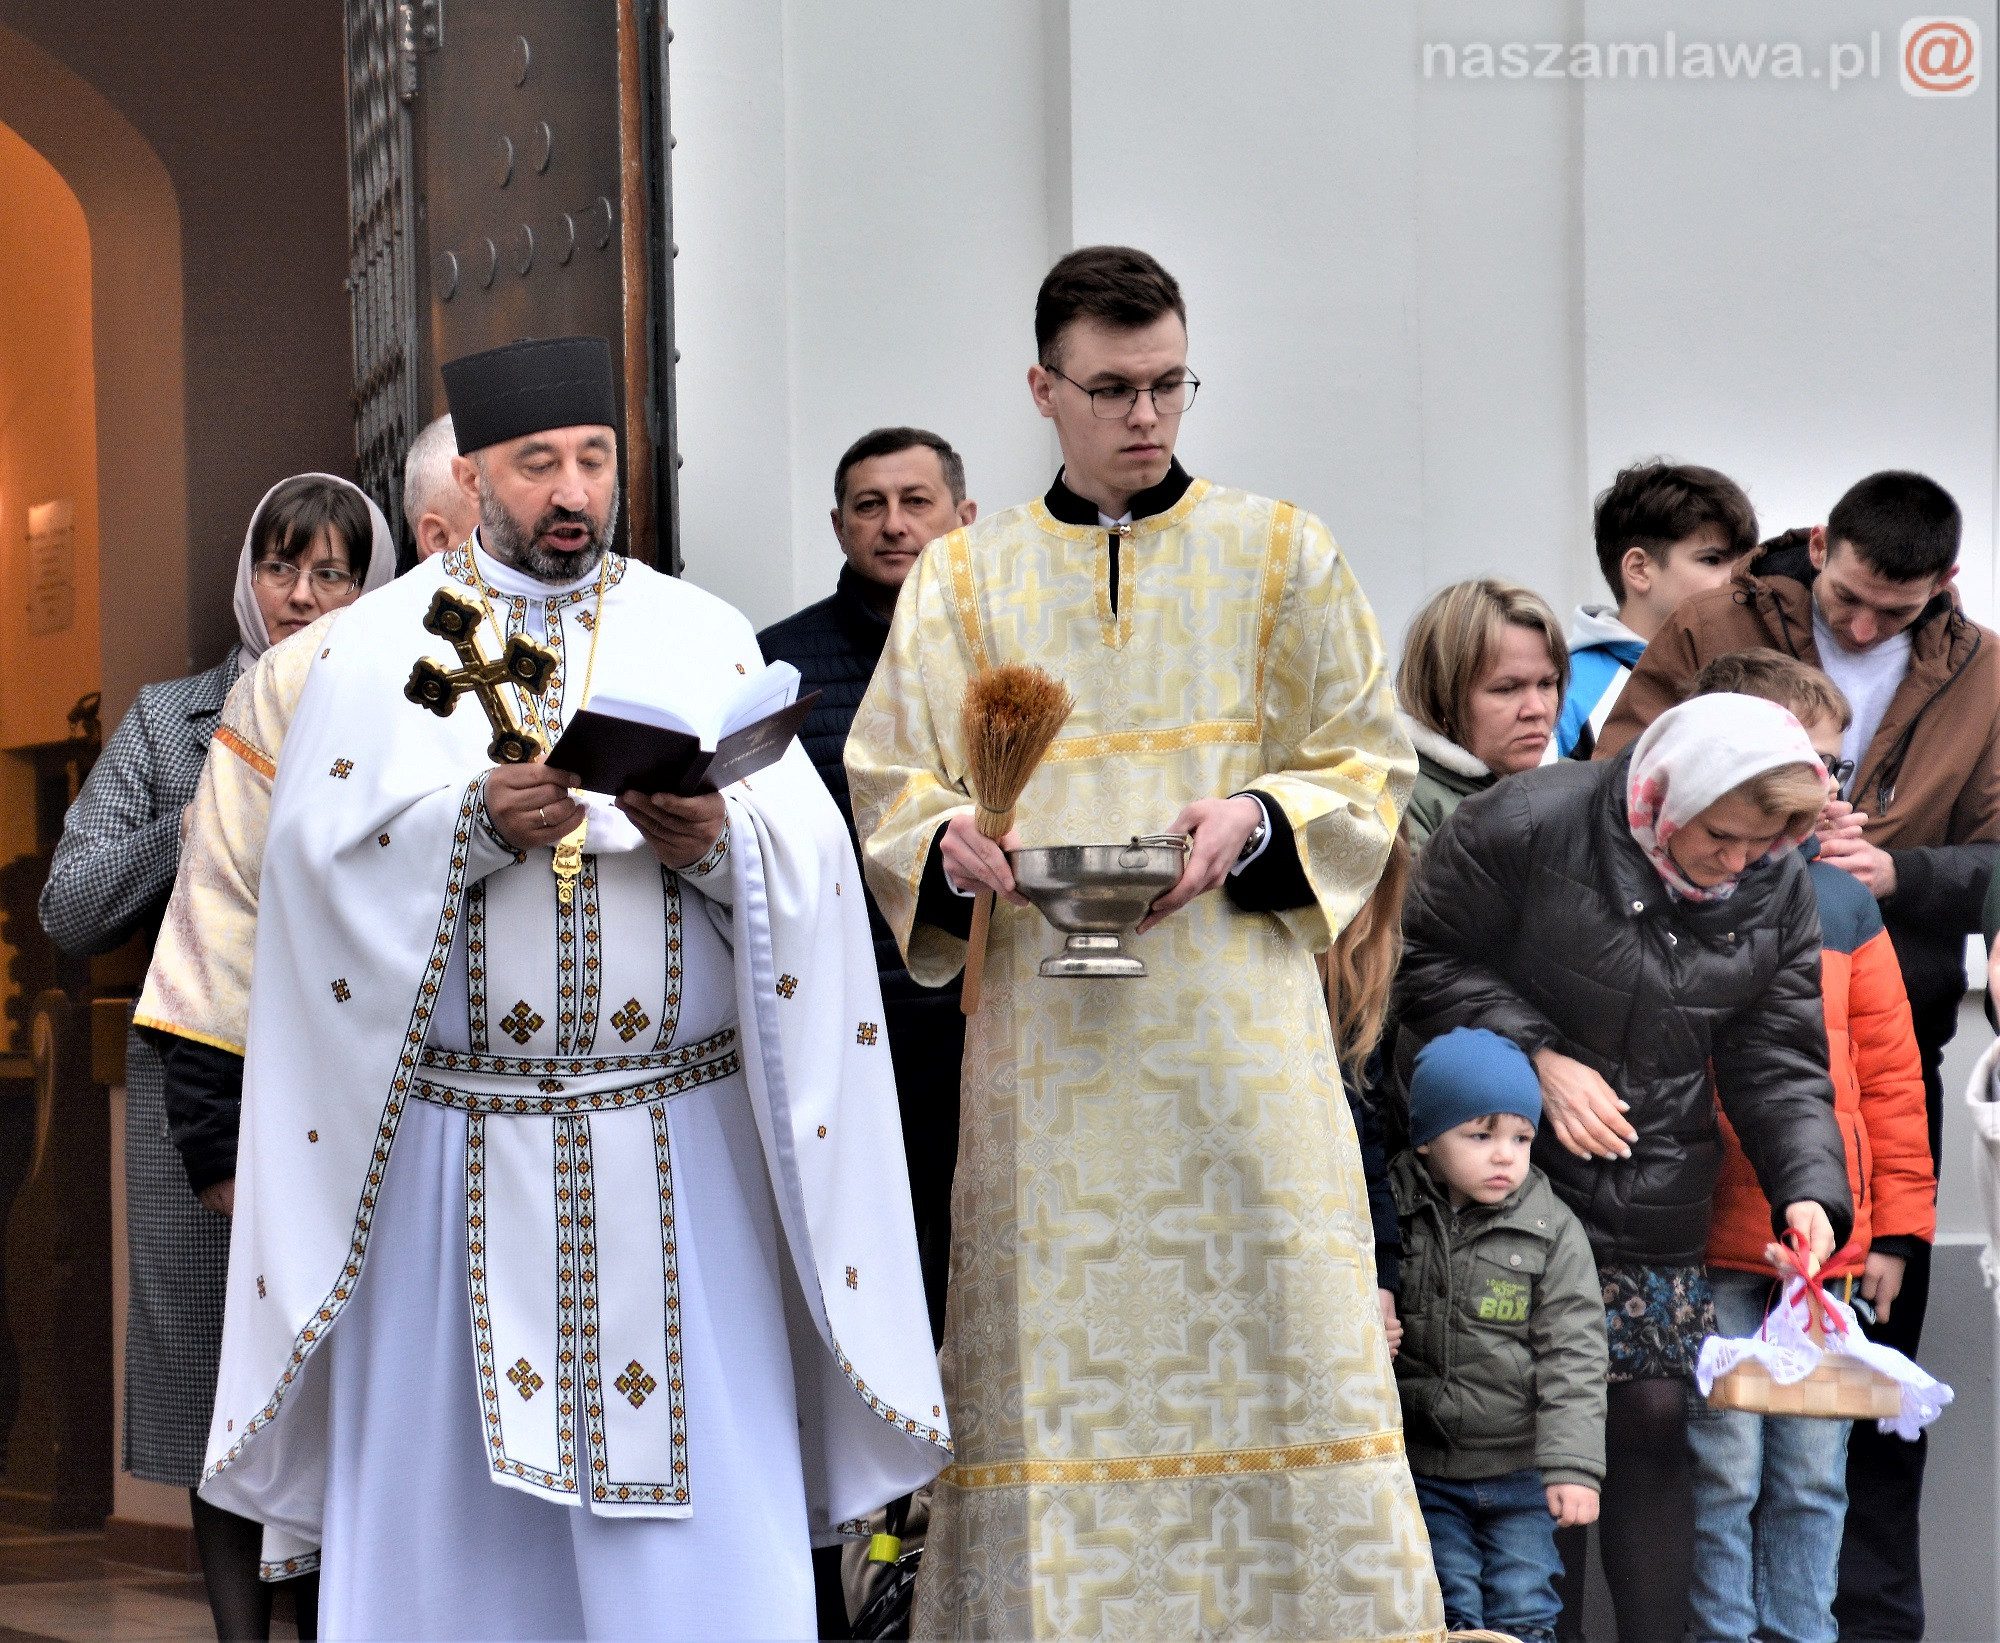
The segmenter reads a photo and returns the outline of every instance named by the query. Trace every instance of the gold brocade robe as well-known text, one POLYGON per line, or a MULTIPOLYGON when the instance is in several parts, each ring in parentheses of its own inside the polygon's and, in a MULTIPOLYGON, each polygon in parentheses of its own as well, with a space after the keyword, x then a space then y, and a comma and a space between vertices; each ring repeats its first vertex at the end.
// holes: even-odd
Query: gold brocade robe
POLYGON ((1138 980, 1041 980, 1035 967, 1061 941, 1037 912, 995 905, 982 1011, 968 1025, 943 1372, 958 1454, 935 1493, 915 1622, 918 1637, 1250 1635, 1382 1639, 1439 1635, 1441 1608, 1403 1448, 1398 1398, 1378 1308, 1365 1186, 1313 959, 1371 892, 1414 777, 1414 757, 1397 724, 1373 614, 1323 525, 1298 509, 1196 480, 1173 508, 1126 528, 1113 609, 1105 528, 1064 525, 1035 501, 933 542, 916 565, 845 754, 868 877, 919 981, 942 984, 961 968, 965 944, 913 916, 932 836, 967 800, 958 710, 969 674, 992 663, 1034 663, 1067 683, 1078 705, 1017 809, 1025 844, 1098 843, 1164 830, 1186 802, 1256 787, 1283 809, 1315 899, 1286 914, 1248 914, 1213 892, 1130 943, 1150 971, 1138 980))

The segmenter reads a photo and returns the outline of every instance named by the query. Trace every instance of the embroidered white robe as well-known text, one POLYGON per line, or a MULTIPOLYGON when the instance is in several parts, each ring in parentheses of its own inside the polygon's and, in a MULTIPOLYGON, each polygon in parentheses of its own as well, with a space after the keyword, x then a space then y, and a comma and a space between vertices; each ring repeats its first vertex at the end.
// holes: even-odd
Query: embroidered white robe
MULTIPOLYGON (((838 814, 800 750, 729 793, 726 845, 683 876, 665 872, 618 813, 598 806, 573 910, 558 908, 546 849, 517 858, 481 823, 477 792, 490 728, 471 701, 442 721, 405 701, 401 687, 417 654, 457 662, 419 623, 438 585, 475 587, 473 554, 461 548, 275 648, 231 698, 191 819, 188 845, 140 1011, 142 1023, 247 1054, 227 1323, 204 1495, 269 1525, 267 1544, 303 1558, 318 1541, 329 1439, 314 1357, 368 1271, 368 1232, 406 1106, 421 1100, 465 1115, 468 1277, 479 1397, 493 1481, 617 1516, 699 1515, 702 1455, 689 1456, 679 1381, 671 1102, 685 1091, 736 1084, 752 1109, 799 1304, 789 1308, 807 1501, 816 1539, 928 1479, 949 1455, 911 1228, 896 1108, 858 874, 838 814)), ((592 588, 492 600, 508 630, 540 631, 561 661, 538 718, 549 741, 580 703, 593 633, 602 632, 593 686, 623 697, 691 705, 721 694, 761 662, 747 621, 700 591, 619 559, 598 608, 592 588)))

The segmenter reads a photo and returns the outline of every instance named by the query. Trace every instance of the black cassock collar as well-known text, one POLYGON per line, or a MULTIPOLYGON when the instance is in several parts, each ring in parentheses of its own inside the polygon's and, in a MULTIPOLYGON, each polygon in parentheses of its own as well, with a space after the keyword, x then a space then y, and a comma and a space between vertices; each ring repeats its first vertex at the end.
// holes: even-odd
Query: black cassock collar
MULTIPOLYGON (((1177 504, 1194 480, 1175 457, 1161 482, 1134 495, 1129 502, 1130 515, 1135 521, 1165 512, 1177 504)), ((1099 525, 1100 514, 1097 505, 1077 495, 1064 482, 1064 470, 1060 470, 1043 500, 1051 515, 1063 524, 1093 526, 1099 525)))

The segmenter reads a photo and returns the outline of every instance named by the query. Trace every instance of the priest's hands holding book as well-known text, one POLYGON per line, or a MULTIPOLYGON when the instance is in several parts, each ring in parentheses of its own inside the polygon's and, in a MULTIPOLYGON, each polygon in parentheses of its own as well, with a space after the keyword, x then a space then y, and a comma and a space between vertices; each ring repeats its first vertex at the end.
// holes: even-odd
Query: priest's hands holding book
POLYGON ((493 828, 516 850, 552 847, 571 831, 583 817, 584 807, 573 794, 579 778, 538 762, 496 765, 485 776, 484 803, 493 828))
MULTIPOLYGON (((493 767, 486 776, 484 800, 493 828, 516 850, 554 847, 585 817, 585 806, 576 798, 577 775, 537 762, 493 767)), ((629 791, 618 797, 617 806, 643 835, 662 865, 677 871, 699 862, 712 848, 726 826, 726 805, 720 793, 711 791, 687 797, 629 791)))
POLYGON ((721 793, 712 791, 685 797, 664 793, 648 795, 629 790, 616 799, 617 808, 627 816, 646 839, 659 861, 670 870, 681 871, 704 859, 727 826, 726 805, 721 793))

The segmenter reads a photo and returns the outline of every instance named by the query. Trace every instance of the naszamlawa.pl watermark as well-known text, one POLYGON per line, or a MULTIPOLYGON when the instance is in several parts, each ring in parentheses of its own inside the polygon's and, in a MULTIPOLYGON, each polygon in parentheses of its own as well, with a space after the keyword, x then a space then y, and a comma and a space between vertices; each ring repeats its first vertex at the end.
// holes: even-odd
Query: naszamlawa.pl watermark
POLYGON ((1653 38, 1615 41, 1425 41, 1420 49, 1424 79, 1478 81, 1785 81, 1837 91, 1852 82, 1878 80, 1893 72, 1911 95, 1961 97, 1978 90, 1983 63, 1978 23, 1965 17, 1925 15, 1909 18, 1892 44, 1879 29, 1861 38, 1823 42, 1687 39, 1670 29, 1653 38))

